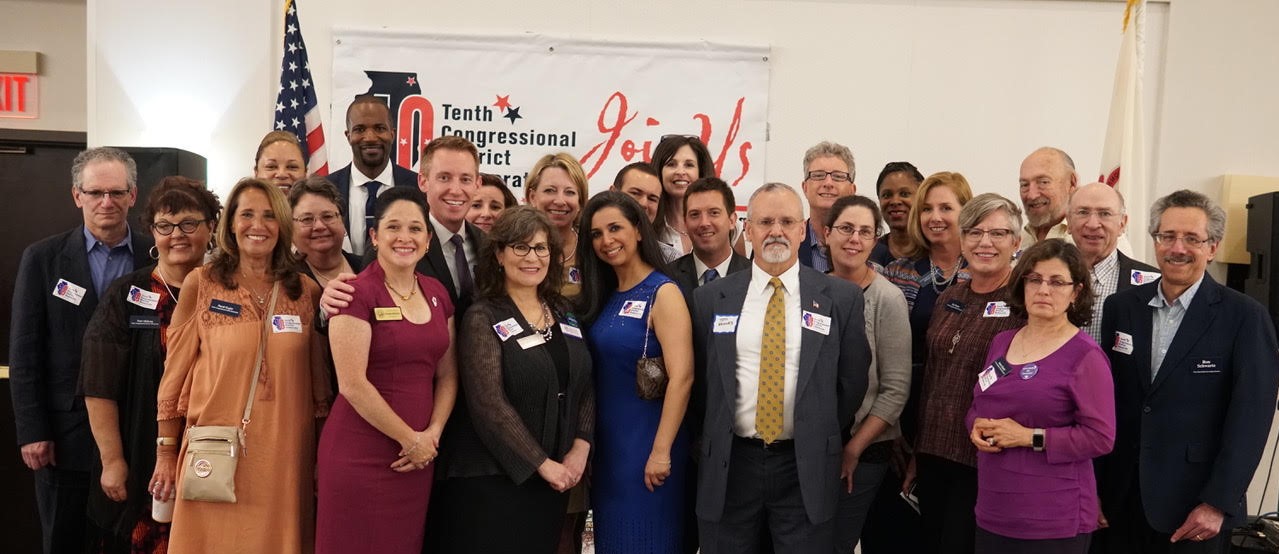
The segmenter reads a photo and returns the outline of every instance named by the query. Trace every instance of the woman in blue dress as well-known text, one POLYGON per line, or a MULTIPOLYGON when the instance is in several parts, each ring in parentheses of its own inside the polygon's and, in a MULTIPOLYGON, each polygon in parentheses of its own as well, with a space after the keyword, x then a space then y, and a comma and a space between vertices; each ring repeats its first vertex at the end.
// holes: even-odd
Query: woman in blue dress
POLYGON ((582 273, 581 311, 589 328, 588 340, 596 367, 596 446, 591 475, 596 552, 600 554, 621 553, 676 553, 682 549, 685 481, 689 478, 689 437, 683 423, 691 392, 693 352, 689 311, 677 284, 656 269, 663 263, 656 237, 642 208, 628 195, 611 191, 597 194, 587 205, 582 218, 589 240, 579 241, 578 252, 582 273), (669 379, 664 396, 653 401, 639 398, 636 385, 636 364, 641 356, 663 358, 669 379))

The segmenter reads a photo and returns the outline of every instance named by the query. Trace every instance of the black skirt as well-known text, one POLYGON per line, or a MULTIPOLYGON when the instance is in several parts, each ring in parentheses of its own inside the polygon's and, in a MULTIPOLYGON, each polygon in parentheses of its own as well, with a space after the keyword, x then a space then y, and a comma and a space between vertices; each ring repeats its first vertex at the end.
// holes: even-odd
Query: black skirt
POLYGON ((557 549, 569 494, 557 492, 535 473, 518 486, 507 476, 489 476, 445 479, 436 483, 438 494, 430 510, 432 519, 439 518, 441 526, 435 527, 441 534, 439 552, 446 554, 483 552, 500 553, 554 554, 557 549))

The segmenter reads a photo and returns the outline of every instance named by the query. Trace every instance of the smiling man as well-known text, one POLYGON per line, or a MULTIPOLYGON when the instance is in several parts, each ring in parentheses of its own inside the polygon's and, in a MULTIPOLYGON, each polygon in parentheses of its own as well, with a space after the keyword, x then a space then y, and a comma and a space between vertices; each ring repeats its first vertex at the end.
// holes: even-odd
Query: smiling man
POLYGON ((351 148, 353 162, 326 177, 338 188, 341 206, 345 209, 344 219, 350 244, 349 251, 357 255, 364 255, 368 241, 368 224, 372 221, 374 203, 378 195, 393 186, 416 187, 417 176, 411 171, 391 162, 396 137, 390 121, 389 109, 383 99, 370 95, 359 95, 348 107, 346 115, 346 136, 351 148))
POLYGON ((1131 258, 1119 251, 1118 244, 1125 231, 1128 218, 1123 197, 1117 190, 1103 183, 1093 183, 1078 188, 1071 196, 1067 216, 1068 229, 1091 272, 1092 286, 1095 298, 1092 320, 1083 329, 1101 344, 1100 330, 1102 310, 1098 309, 1110 295, 1152 281, 1160 275, 1155 268, 1131 258))
POLYGON ((806 237, 799 246, 798 256, 800 263, 824 273, 831 269, 829 260, 823 250, 820 238, 824 235, 818 232, 836 198, 856 194, 855 176, 856 170, 853 154, 847 146, 828 141, 824 141, 808 149, 804 157, 804 177, 802 187, 809 205, 809 219, 805 223, 806 237))

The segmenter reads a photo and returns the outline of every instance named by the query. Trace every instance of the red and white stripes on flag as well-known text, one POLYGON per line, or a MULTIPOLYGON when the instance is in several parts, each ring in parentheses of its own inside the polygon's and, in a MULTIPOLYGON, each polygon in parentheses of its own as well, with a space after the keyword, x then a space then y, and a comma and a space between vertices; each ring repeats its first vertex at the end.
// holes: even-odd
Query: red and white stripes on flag
POLYGON ((296 136, 307 159, 308 173, 312 175, 328 175, 328 166, 321 117, 296 7, 295 0, 288 0, 285 5, 283 43, 284 47, 277 101, 274 108, 274 129, 292 132, 296 136))
POLYGON ((1145 203, 1135 203, 1147 188, 1143 126, 1142 80, 1143 72, 1146 0, 1128 0, 1124 13, 1122 42, 1115 76, 1112 100, 1101 160, 1100 181, 1117 188, 1130 198, 1127 204, 1140 206, 1145 203))

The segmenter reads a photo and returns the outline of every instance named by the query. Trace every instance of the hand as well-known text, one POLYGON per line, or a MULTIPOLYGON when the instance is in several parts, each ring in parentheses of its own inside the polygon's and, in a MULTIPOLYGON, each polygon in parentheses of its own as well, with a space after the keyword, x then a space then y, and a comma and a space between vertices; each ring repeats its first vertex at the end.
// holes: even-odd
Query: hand
POLYGON ((103 491, 108 498, 115 502, 124 502, 127 498, 127 493, 126 484, 128 472, 128 467, 123 457, 104 463, 100 480, 100 484, 103 491))
POLYGON ((912 455, 906 467, 906 470, 903 476, 902 488, 902 492, 906 494, 911 494, 913 488, 917 477, 917 465, 916 458, 912 455))
POLYGON ((157 450, 156 464, 148 488, 152 495, 154 500, 162 502, 173 499, 176 494, 176 476, 178 463, 176 450, 165 452, 157 450))
POLYGON ((859 454, 855 452, 852 440, 850 440, 845 446, 843 450, 841 466, 840 479, 846 482, 846 493, 850 495, 853 491, 853 476, 859 461, 859 454))
POLYGON ((563 465, 548 458, 538 467, 537 472, 552 488, 558 492, 562 492, 566 491, 575 485, 576 481, 569 470, 563 465))
POLYGON ((901 476, 905 474, 912 453, 912 449, 909 443, 904 436, 898 436, 891 444, 891 466, 896 475, 901 476))
POLYGON ((656 488, 662 486, 671 473, 672 469, 672 461, 668 456, 664 458, 658 459, 651 455, 645 466, 645 473, 644 480, 646 488, 651 492, 654 492, 656 488))
POLYGON ((589 443, 580 439, 576 439, 574 445, 566 455, 562 463, 570 472, 574 479, 575 483, 580 481, 584 473, 589 453, 589 443))
MULTIPOLYGON (((1003 449, 997 446, 992 446, 990 440, 982 435, 982 428, 975 423, 973 428, 970 433, 970 440, 975 447, 981 452, 988 453, 999 453, 1003 449)), ((982 418, 978 418, 980 421, 982 418)))
POLYGON ((21 454, 24 462, 31 470, 39 470, 47 465, 50 466, 56 465, 55 451, 53 441, 39 441, 20 446, 21 454))
POLYGON ((996 446, 1000 448, 1029 447, 1033 444, 1032 439, 1033 431, 1008 418, 997 419, 976 418, 974 425, 974 432, 980 431, 980 437, 986 440, 988 446, 996 446))
POLYGON ((438 441, 439 435, 438 431, 434 432, 429 428, 426 430, 412 434, 413 439, 402 445, 401 456, 390 465, 391 469, 398 472, 405 472, 424 469, 438 456, 438 441))
POLYGON ((1201 541, 1210 539, 1218 535, 1224 519, 1224 514, 1216 508, 1205 503, 1201 503, 1190 512, 1185 521, 1173 534, 1169 541, 1174 543, 1183 540, 1201 541))
POLYGON ((348 307, 350 302, 353 298, 354 287, 345 282, 355 279, 356 275, 352 273, 341 273, 327 283, 323 291, 320 301, 320 306, 326 315, 331 317, 337 314, 339 310, 348 307))

